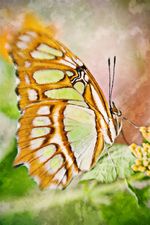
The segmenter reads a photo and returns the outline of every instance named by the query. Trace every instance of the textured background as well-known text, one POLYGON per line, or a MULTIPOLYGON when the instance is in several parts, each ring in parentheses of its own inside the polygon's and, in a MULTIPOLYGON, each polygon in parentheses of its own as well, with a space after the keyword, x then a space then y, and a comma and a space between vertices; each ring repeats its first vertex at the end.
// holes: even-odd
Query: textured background
MULTIPOLYGON (((130 191, 123 179, 115 179, 112 171, 115 169, 110 158, 107 156, 105 163, 98 162, 99 168, 93 182, 88 181, 78 184, 75 188, 69 187, 63 191, 40 191, 38 187, 32 179, 28 176, 27 169, 23 166, 16 168, 12 166, 17 151, 15 139, 16 122, 19 115, 16 105, 17 99, 14 91, 15 87, 15 76, 14 69, 0 57, 0 225, 102 225, 148 225, 150 220, 149 207, 150 209, 150 179, 143 174, 133 173, 129 164, 131 153, 127 147, 114 145, 115 159, 121 178, 129 172, 129 181, 134 188, 134 195, 130 187, 130 191), (104 180, 111 178, 114 182, 105 184, 98 179, 100 177, 104 180)), ((114 88, 113 99, 122 111, 124 115, 133 121, 138 125, 146 125, 150 124, 150 25, 150 1, 120 0, 42 0, 23 0, 0 0, 0 31, 8 26, 12 28, 16 26, 20 23, 19 15, 29 10, 33 11, 49 24, 55 25, 57 29, 57 37, 76 54, 82 59, 93 74, 108 98, 108 74, 107 61, 108 57, 117 56, 116 78, 114 88)), ((124 122, 124 132, 126 137, 131 144, 133 141, 140 142, 141 140, 138 131, 130 125, 124 122)), ((118 142, 124 141, 119 137, 118 142)), ((110 156, 114 157, 113 151, 110 156)))

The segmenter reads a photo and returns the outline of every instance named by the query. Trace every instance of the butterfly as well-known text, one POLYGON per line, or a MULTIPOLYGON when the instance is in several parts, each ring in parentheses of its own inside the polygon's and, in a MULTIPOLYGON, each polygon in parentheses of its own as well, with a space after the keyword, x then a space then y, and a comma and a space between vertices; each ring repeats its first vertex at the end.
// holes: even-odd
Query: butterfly
MULTIPOLYGON (((102 91, 95 79, 82 61, 66 47, 61 43, 55 40, 53 36, 48 33, 35 28, 24 28, 17 34, 11 50, 11 54, 15 65, 18 79, 17 93, 18 97, 18 105, 20 110, 21 116, 18 122, 17 143, 18 141, 18 153, 14 162, 15 166, 23 164, 28 168, 29 173, 36 181, 39 185, 41 189, 48 188, 65 188, 71 181, 74 177, 82 172, 90 170, 97 162, 104 147, 104 143, 113 144, 121 129, 121 116, 119 111, 111 100, 108 104, 102 91)), ((110 83, 110 97, 112 94, 112 89, 113 83, 110 83)))

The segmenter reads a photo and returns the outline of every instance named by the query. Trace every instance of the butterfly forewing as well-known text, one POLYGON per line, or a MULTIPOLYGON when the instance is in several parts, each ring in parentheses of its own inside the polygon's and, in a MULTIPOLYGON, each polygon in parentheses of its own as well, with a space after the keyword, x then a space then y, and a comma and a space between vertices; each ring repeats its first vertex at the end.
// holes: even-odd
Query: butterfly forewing
POLYGON ((104 139, 101 130, 101 125, 99 121, 103 121, 105 127, 106 126, 109 113, 108 107, 105 103, 105 99, 95 80, 87 69, 79 59, 65 47, 51 37, 44 33, 40 33, 33 30, 23 30, 16 38, 12 51, 14 61, 17 65, 17 71, 19 82, 17 89, 19 100, 19 105, 21 112, 20 124, 18 132, 18 146, 19 150, 15 162, 16 165, 24 163, 28 168, 30 175, 34 177, 42 188, 48 187, 55 188, 59 187, 61 188, 66 187, 73 177, 81 171, 87 171, 95 164, 103 148, 104 139), (79 73, 79 68, 84 68, 86 74, 79 73))
POLYGON ((13 53, 13 57, 15 61, 18 66, 18 73, 20 82, 18 86, 18 92, 20 96, 20 103, 19 103, 21 110, 31 103, 41 101, 47 99, 46 90, 49 90, 57 88, 67 87, 71 87, 70 78, 77 76, 76 71, 69 67, 70 65, 76 66, 71 63, 66 61, 65 61, 67 65, 58 62, 64 60, 64 48, 60 46, 58 49, 58 44, 52 39, 47 37, 47 35, 43 35, 32 31, 26 31, 18 36, 14 47, 12 51, 13 53))

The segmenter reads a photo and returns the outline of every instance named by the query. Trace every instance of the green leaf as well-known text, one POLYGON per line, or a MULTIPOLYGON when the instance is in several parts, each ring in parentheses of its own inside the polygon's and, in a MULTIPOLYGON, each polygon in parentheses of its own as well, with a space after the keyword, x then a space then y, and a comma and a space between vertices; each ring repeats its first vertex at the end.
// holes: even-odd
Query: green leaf
POLYGON ((15 167, 13 165, 14 157, 15 159, 17 148, 16 150, 16 145, 15 141, 12 145, 11 147, 10 145, 11 150, 10 152, 0 164, 0 202, 2 198, 3 199, 6 199, 5 200, 11 197, 18 197, 26 195, 28 192, 29 191, 38 186, 36 184, 33 180, 28 174, 27 168, 25 166, 15 167))
POLYGON ((9 118, 4 114, 2 113, 0 113, 0 128, 1 126, 0 131, 0 164, 5 157, 5 156, 13 149, 8 146, 10 146, 14 143, 14 139, 16 131, 16 121, 9 118))
POLYGON ((15 93, 16 84, 15 83, 15 71, 13 65, 7 62, 3 59, 0 56, 0 111, 4 113, 11 118, 15 119, 18 118, 19 115, 17 107, 17 97, 15 93))
POLYGON ((144 181, 143 183, 141 180, 140 185, 138 183, 137 187, 133 184, 132 184, 128 182, 130 181, 126 180, 127 187, 132 196, 135 198, 139 206, 146 206, 148 199, 149 201, 150 191, 150 185, 149 187, 150 182, 148 181, 149 182, 144 181))
POLYGON ((108 156, 108 152, 105 151, 103 155, 100 159, 95 167, 90 171, 83 175, 81 181, 89 180, 93 180, 93 179, 103 183, 110 183, 114 181, 118 178, 119 178, 123 179, 132 175, 133 173, 132 169, 131 171, 131 166, 134 162, 135 159, 127 145, 115 144, 108 150, 106 151, 109 151, 109 155, 108 156))

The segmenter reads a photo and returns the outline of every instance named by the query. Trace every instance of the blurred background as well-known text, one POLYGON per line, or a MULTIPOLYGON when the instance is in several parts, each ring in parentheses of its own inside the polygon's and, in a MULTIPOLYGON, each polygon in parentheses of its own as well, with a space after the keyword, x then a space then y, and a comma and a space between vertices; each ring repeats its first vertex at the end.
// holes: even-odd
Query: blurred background
MULTIPOLYGON (((16 26, 19 21, 16 18, 22 13, 33 11, 43 20, 49 24, 53 24, 57 30, 57 38, 75 53, 87 66, 96 79, 108 99, 108 71, 107 60, 110 56, 113 63, 113 56, 117 56, 117 61, 115 82, 113 95, 113 99, 124 115, 136 124, 140 126, 148 126, 150 123, 150 20, 150 0, 81 0, 47 0, 43 1, 39 0, 0 0, 0 29, 16 26)), ((15 71, 12 65, 7 62, 0 55, 0 225, 24 225, 28 224, 45 225, 74 225, 78 224, 93 225, 133 225, 148 225, 150 220, 150 196, 149 179, 142 176, 138 177, 130 171, 128 175, 130 180, 134 183, 134 190, 122 179, 113 179, 103 183, 101 178, 97 181, 86 181, 62 191, 40 191, 35 183, 29 176, 25 167, 13 168, 12 163, 17 151, 15 136, 17 121, 19 114, 17 107, 17 102, 15 92, 15 71)), ((129 143, 141 143, 141 138, 137 129, 125 122, 123 128, 125 136, 129 143)), ((129 168, 124 167, 124 161, 119 160, 120 172, 123 167, 125 171, 129 168)), ((117 143, 125 143, 121 136, 117 139, 117 143)), ((124 178, 123 175, 118 178, 124 178)), ((107 163, 104 167, 108 167, 107 163)), ((118 145, 122 148, 123 145, 118 145)))

